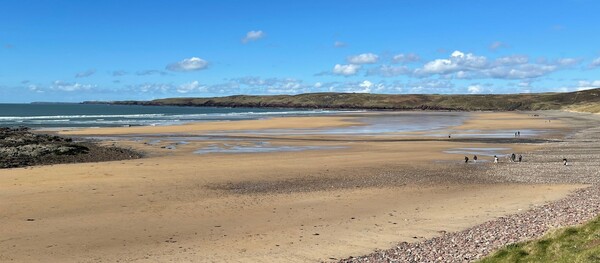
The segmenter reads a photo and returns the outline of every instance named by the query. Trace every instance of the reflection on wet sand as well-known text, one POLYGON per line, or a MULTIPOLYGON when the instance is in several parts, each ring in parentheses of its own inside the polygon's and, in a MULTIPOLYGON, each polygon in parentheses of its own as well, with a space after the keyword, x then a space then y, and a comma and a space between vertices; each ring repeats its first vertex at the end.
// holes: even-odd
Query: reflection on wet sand
POLYGON ((282 152, 291 152, 311 150, 341 149, 345 147, 335 146, 300 146, 278 145, 272 145, 268 142, 256 142, 252 144, 237 144, 233 145, 225 143, 221 144, 211 144, 196 151, 194 153, 198 154, 221 153, 259 153, 282 152))

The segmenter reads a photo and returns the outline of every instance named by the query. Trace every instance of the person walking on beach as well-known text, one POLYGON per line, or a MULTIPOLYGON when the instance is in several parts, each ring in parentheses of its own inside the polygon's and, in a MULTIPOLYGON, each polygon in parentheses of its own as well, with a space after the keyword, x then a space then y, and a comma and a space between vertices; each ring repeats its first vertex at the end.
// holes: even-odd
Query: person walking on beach
POLYGON ((518 157, 518 162, 522 162, 522 159, 523 157, 520 153, 518 157))
POLYGON ((566 158, 564 158, 563 161, 563 165, 566 166, 568 165, 568 162, 566 158))
POLYGON ((494 163, 498 163, 498 158, 495 154, 494 157, 494 163))
POLYGON ((517 131, 517 137, 520 137, 520 131, 517 131))
POLYGON ((516 158, 516 157, 515 153, 512 153, 510 158, 511 160, 511 162, 515 162, 516 158))
POLYGON ((469 159, 466 155, 464 158, 466 164, 467 162, 468 164, 469 159))
POLYGON ((476 163, 478 158, 477 155, 474 155, 473 159, 474 161, 474 163, 476 163))

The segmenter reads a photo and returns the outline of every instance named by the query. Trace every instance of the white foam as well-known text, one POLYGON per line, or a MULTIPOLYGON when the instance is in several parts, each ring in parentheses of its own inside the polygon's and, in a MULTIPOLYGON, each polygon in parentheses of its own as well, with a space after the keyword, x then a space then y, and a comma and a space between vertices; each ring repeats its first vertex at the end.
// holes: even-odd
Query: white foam
POLYGON ((90 118, 137 118, 160 117, 164 117, 164 114, 131 114, 129 115, 59 115, 37 116, 0 116, 0 120, 32 120, 61 119, 67 119, 90 118))

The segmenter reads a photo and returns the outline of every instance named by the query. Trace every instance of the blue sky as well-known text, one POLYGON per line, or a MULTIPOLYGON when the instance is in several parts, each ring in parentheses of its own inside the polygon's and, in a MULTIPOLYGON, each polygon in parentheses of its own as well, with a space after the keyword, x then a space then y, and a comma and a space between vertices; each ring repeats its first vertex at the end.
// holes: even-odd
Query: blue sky
POLYGON ((5 0, 0 5, 0 102, 61 101, 149 99, 166 97, 217 96, 240 94, 292 94, 312 92, 429 93, 451 94, 488 93, 512 93, 570 91, 600 87, 600 21, 597 17, 600 2, 589 0, 551 1, 416 1, 318 1, 314 0, 296 1, 54 1, 5 0))

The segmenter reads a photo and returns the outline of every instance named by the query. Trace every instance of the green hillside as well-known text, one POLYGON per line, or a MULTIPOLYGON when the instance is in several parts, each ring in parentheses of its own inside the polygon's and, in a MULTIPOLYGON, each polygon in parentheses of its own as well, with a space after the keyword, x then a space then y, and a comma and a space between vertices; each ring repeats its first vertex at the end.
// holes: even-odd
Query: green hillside
POLYGON ((149 101, 83 102, 86 103, 101 103, 135 105, 169 106, 207 106, 230 107, 267 107, 290 108, 319 108, 342 109, 365 109, 424 110, 498 110, 502 111, 523 110, 568 110, 590 112, 600 112, 600 89, 589 90, 565 93, 548 93, 492 95, 411 95, 370 94, 354 93, 313 93, 294 95, 257 96, 241 95, 224 97, 202 98, 168 98, 149 101))

